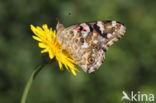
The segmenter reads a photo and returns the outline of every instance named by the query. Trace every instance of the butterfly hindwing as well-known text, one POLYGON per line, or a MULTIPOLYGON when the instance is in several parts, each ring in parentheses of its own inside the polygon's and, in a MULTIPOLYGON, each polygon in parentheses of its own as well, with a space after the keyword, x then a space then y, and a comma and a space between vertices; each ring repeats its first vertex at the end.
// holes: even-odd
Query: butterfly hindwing
MULTIPOLYGON (((58 33, 57 35, 59 39, 59 41, 63 46, 63 48, 67 50, 69 52, 71 56, 78 64, 84 71, 89 73, 94 71, 98 69, 104 61, 104 59, 105 53, 109 46, 110 46, 124 35, 126 29, 124 25, 118 22, 114 21, 98 21, 94 22, 89 22, 73 25, 69 27, 65 28, 57 28, 58 33)), ((63 24, 59 24, 57 25, 61 25, 63 24)))

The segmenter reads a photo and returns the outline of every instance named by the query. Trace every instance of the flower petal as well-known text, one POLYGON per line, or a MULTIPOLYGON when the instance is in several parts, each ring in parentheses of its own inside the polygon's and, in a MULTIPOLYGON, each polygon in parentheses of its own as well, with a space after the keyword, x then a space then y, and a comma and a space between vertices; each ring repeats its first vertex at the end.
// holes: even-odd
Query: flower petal
POLYGON ((60 70, 64 70, 63 69, 62 63, 58 61, 60 69, 60 70))
POLYGON ((43 41, 38 37, 36 36, 32 36, 35 40, 39 41, 43 41))
POLYGON ((66 68, 66 69, 74 75, 76 76, 76 71, 80 71, 75 67, 75 64, 78 64, 72 59, 71 59, 70 55, 67 51, 63 49, 61 44, 59 44, 58 39, 56 35, 56 30, 52 30, 52 28, 49 29, 47 25, 45 24, 41 26, 43 27, 42 28, 37 26, 37 27, 32 26, 34 25, 30 25, 31 27, 31 29, 35 35, 36 36, 32 36, 35 40, 39 41, 38 46, 41 48, 43 48, 43 50, 41 50, 41 53, 45 53, 48 52, 50 60, 51 58, 52 60, 55 56, 60 68, 60 70, 63 70, 63 64, 66 68))
POLYGON ((48 50, 46 47, 45 49, 41 50, 41 53, 45 53, 49 51, 48 50))
POLYGON ((48 46, 43 43, 38 43, 38 46, 41 48, 46 48, 48 46))
POLYGON ((52 59, 54 58, 54 55, 52 51, 49 51, 49 58, 52 59))

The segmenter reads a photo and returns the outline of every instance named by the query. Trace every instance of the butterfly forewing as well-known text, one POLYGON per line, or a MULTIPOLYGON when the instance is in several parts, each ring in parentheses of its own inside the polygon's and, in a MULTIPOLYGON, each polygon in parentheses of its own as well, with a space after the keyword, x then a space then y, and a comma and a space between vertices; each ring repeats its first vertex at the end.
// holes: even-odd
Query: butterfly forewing
POLYGON ((98 21, 94 22, 89 22, 73 25, 64 29, 60 28, 56 29, 58 30, 58 34, 57 35, 59 39, 59 41, 63 46, 63 48, 69 52, 71 56, 78 64, 84 71, 89 73, 94 71, 98 69, 104 61, 104 59, 105 53, 109 46, 110 46, 124 35, 126 29, 124 25, 118 22, 114 21, 98 21))

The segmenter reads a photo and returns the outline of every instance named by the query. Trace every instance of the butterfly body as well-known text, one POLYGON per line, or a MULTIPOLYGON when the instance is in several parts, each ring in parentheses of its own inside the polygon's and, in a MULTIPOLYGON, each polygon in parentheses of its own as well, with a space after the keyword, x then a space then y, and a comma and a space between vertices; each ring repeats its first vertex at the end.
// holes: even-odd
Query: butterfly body
POLYGON ((124 35, 126 29, 124 25, 118 22, 114 21, 97 21, 95 22, 89 22, 73 25, 66 28, 61 24, 59 22, 57 25, 57 36, 60 44, 62 44, 63 49, 67 50, 70 55, 75 62, 77 62, 80 67, 86 72, 90 73, 98 69, 104 61, 105 57, 105 53, 109 46, 110 46, 124 35))

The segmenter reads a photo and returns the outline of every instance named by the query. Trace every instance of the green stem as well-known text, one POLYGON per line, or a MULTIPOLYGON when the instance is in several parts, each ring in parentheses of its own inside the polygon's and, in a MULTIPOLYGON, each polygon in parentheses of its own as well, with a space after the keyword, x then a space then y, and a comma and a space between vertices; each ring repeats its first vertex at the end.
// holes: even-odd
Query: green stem
POLYGON ((37 66, 31 75, 27 83, 25 88, 21 99, 21 103, 26 103, 27 96, 31 87, 31 86, 33 82, 33 81, 37 75, 46 64, 44 63, 42 64, 37 66))

